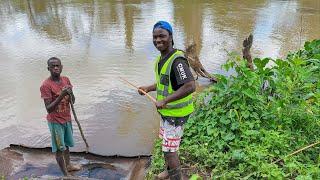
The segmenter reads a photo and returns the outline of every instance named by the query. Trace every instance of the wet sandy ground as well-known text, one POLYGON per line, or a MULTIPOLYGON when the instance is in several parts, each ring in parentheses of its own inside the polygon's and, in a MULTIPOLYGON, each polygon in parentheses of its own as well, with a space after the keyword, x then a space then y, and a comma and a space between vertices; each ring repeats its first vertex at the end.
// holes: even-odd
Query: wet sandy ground
MULTIPOLYGON (((34 179, 61 179, 63 175, 60 170, 55 160, 55 157, 50 148, 37 149, 33 149, 20 146, 13 146, 13 145, 0 151, 0 177, 4 176, 8 179, 17 179, 26 177, 34 179)), ((77 164, 81 164, 82 167, 81 171, 73 172, 74 179, 106 179, 110 180, 127 179, 144 179, 146 169, 150 161, 150 157, 136 157, 132 158, 116 157, 107 157, 90 154, 80 153, 71 153, 71 162, 77 164)))

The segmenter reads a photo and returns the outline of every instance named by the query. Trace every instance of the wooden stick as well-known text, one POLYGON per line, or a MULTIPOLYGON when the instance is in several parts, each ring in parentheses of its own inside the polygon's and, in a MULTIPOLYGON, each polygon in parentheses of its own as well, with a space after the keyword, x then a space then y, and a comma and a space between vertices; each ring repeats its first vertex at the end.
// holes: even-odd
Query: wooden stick
POLYGON ((298 49, 301 49, 301 41, 302 37, 301 39, 302 33, 302 29, 303 21, 303 17, 301 14, 300 22, 300 26, 299 39, 299 45, 298 49))
POLYGON ((247 60, 248 64, 248 66, 253 72, 254 68, 251 54, 250 49, 252 46, 253 39, 253 35, 251 33, 243 42, 243 47, 242 51, 243 55, 243 58, 247 60))
POLYGON ((153 103, 156 103, 156 100, 150 95, 146 92, 141 89, 140 89, 136 86, 125 79, 121 77, 119 77, 119 78, 131 86, 135 88, 139 91, 146 95, 153 103))
POLYGON ((85 137, 84 136, 80 123, 78 120, 77 116, 75 112, 75 110, 73 104, 74 103, 72 97, 73 96, 69 94, 70 98, 71 110, 72 108, 73 115, 75 120, 77 124, 82 138, 85 143, 86 147, 86 153, 90 152, 89 151, 89 146, 87 142, 85 137))
MULTIPOLYGON (((296 154, 304 150, 314 146, 318 144, 320 144, 320 141, 317 142, 309 145, 294 152, 288 155, 283 158, 284 159, 291 156, 296 154)), ((277 159, 279 160, 272 162, 275 163, 276 163, 282 160, 283 159, 277 159)))

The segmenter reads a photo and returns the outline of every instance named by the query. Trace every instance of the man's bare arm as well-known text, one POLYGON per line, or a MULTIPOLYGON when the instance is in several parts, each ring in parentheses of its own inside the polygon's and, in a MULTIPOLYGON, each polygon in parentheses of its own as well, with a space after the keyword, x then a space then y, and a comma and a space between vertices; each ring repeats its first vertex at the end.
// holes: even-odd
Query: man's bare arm
MULTIPOLYGON (((142 86, 138 88, 146 92, 147 93, 152 91, 156 91, 156 83, 148 86, 142 86)), ((138 90, 138 91, 140 95, 145 95, 143 93, 138 90)))

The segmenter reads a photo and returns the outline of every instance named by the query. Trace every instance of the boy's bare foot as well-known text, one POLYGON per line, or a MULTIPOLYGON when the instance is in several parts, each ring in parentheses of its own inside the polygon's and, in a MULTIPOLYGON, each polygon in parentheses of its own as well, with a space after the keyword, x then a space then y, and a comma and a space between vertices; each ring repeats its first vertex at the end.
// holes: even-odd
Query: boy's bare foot
POLYGON ((159 173, 156 177, 156 179, 160 180, 164 180, 169 178, 169 175, 167 170, 162 171, 164 172, 159 173))
POLYGON ((73 171, 78 171, 82 168, 81 167, 80 165, 75 165, 71 164, 67 166, 67 171, 70 171, 68 172, 73 171))

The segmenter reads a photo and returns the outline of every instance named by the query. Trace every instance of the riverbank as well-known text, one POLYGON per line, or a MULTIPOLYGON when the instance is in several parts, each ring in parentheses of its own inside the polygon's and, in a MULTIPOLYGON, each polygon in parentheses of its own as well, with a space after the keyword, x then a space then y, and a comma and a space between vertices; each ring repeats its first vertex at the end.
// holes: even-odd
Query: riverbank
MULTIPOLYGON (((283 59, 259 58, 254 59, 255 70, 249 69, 246 61, 237 55, 231 55, 224 67, 226 71, 234 69, 237 74, 229 77, 218 75, 219 82, 210 86, 197 95, 195 102, 195 111, 186 124, 184 134, 179 153, 183 168, 189 175, 198 174, 206 179, 295 179, 319 179, 320 175, 319 165, 320 160, 319 151, 320 147, 315 145, 319 144, 320 126, 319 122, 320 116, 320 40, 315 40, 304 44, 304 48, 296 52, 288 53, 287 57, 283 59)), ((157 140, 153 154, 151 166, 148 176, 151 180, 153 175, 162 171, 164 167, 164 161, 162 155, 160 141, 157 140)))
MULTIPOLYGON (((44 179, 59 179, 63 176, 55 160, 55 157, 50 148, 35 149, 12 145, 10 147, 0 150, 0 178, 11 179, 27 178, 44 179)), ((81 153, 71 153, 71 163, 81 164, 82 169, 72 174, 76 179, 118 179, 124 178, 125 179, 143 179, 145 175, 145 171, 147 167, 150 158, 146 156, 140 157, 132 157, 128 158, 122 157, 108 157, 91 154, 81 153)))

